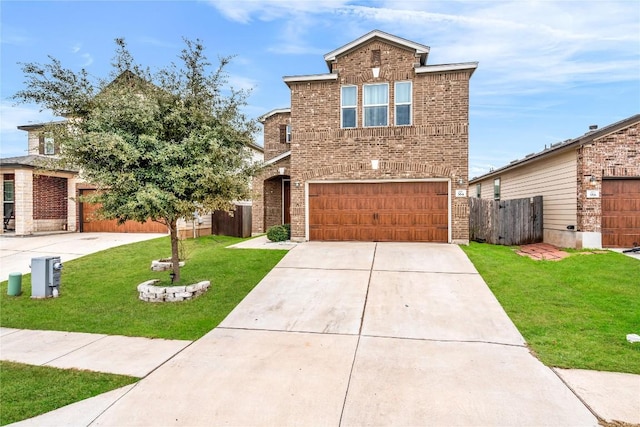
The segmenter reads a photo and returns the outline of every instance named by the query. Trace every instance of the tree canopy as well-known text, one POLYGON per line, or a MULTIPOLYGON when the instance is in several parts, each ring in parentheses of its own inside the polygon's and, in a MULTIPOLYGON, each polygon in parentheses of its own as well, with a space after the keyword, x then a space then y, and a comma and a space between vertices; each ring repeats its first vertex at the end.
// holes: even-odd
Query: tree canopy
POLYGON ((86 70, 74 71, 63 67, 60 61, 52 57, 47 64, 28 63, 21 66, 26 77, 25 88, 14 95, 16 101, 35 103, 57 115, 69 118, 67 126, 48 126, 46 131, 51 132, 61 148, 60 163, 80 169, 82 177, 100 190, 92 201, 102 203, 102 215, 122 222, 155 220, 167 224, 171 233, 175 280, 179 280, 177 229, 178 218, 191 218, 194 213, 227 208, 232 200, 249 199, 249 179, 255 170, 248 147, 253 141, 256 124, 242 113, 241 109, 246 103, 248 92, 228 88, 225 68, 232 58, 220 58, 216 68, 207 60, 202 42, 184 39, 185 45, 179 57, 180 61, 153 72, 137 64, 123 39, 116 39, 116 51, 110 76, 94 81, 86 70))

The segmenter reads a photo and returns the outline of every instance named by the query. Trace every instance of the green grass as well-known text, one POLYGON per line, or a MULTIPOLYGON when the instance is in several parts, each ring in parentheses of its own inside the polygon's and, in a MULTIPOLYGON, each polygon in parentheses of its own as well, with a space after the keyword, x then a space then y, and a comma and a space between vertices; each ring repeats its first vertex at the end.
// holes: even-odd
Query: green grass
POLYGON ((513 248, 471 242, 464 250, 539 359, 548 366, 600 370, 640 374, 640 344, 629 343, 626 339, 628 333, 640 333, 640 262, 624 255, 612 252, 601 254, 575 254, 561 261, 537 261, 517 255, 513 248))
POLYGON ((137 378, 125 376, 76 370, 66 370, 48 367, 33 366, 3 361, 0 366, 0 425, 8 424, 36 416, 84 399, 136 382, 137 378))
POLYGON ((212 286, 206 293, 192 300, 173 303, 149 303, 138 300, 137 285, 149 279, 162 279, 161 286, 170 285, 169 272, 151 272, 150 267, 151 260, 170 256, 170 243, 167 237, 121 246, 64 263, 60 298, 31 299, 30 275, 23 276, 22 297, 7 296, 7 282, 0 283, 0 325, 4 327, 98 333, 156 338, 195 340, 214 328, 280 260, 287 252, 278 250, 228 249, 224 247, 244 239, 218 236, 209 236, 183 242, 188 256, 186 264, 181 270, 181 285, 190 284, 210 279, 212 286))

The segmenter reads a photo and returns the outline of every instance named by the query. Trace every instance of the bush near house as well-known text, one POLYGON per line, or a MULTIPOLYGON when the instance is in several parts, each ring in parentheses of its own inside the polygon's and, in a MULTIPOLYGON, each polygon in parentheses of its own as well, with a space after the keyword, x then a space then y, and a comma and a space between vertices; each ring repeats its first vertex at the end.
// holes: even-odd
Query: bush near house
POLYGON ((280 242, 289 240, 291 233, 290 228, 290 224, 286 224, 282 225, 278 225, 270 227, 267 231, 267 237, 270 241, 275 242, 280 242))

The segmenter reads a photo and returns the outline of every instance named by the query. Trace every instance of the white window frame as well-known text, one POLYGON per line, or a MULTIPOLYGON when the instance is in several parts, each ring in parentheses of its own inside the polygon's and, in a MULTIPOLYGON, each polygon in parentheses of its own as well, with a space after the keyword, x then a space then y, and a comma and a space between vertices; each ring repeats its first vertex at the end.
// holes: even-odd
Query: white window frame
POLYGON ((375 83, 371 84, 367 84, 363 85, 364 87, 371 86, 386 86, 387 92, 387 102, 383 104, 366 104, 366 92, 363 87, 363 107, 362 111, 363 115, 363 119, 362 119, 364 127, 387 127, 389 123, 389 83, 375 83), (383 125, 366 125, 366 109, 369 107, 380 107, 382 106, 386 107, 386 123, 383 125))
POLYGON ((494 194, 494 200, 499 201, 501 197, 501 178, 499 177, 494 179, 494 184, 493 188, 494 194))
POLYGON ((413 97, 412 90, 413 88, 412 81, 408 80, 409 81, 399 81, 394 83, 394 121, 396 126, 411 126, 413 122, 412 118, 413 114, 412 101, 412 95, 413 97), (397 102, 397 95, 398 91, 397 88, 398 84, 409 84, 410 89, 409 92, 409 102, 397 102), (409 108, 409 123, 403 124, 398 124, 398 113, 397 106, 403 106, 408 104, 409 108))
POLYGON ((49 134, 44 136, 43 147, 43 154, 46 155, 54 155, 55 153, 55 141, 53 136, 49 134))
POLYGON ((291 125, 290 123, 286 125, 286 129, 285 134, 286 134, 285 138, 285 142, 287 143, 291 143, 291 125))
POLYGON ((358 125, 357 120, 358 91, 358 85, 342 85, 340 92, 340 102, 341 106, 340 111, 340 127, 344 129, 350 129, 357 128, 358 125), (344 105, 343 100, 343 88, 355 88, 356 93, 355 94, 355 104, 351 105, 344 105), (346 127, 343 120, 344 116, 344 109, 353 109, 355 113, 354 115, 355 119, 354 127, 346 127))

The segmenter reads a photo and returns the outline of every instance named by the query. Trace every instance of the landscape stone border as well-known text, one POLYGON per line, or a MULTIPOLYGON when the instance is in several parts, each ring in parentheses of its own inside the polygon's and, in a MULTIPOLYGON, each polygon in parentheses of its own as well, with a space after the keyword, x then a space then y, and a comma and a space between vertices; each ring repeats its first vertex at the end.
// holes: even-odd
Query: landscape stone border
MULTIPOLYGON (((154 271, 164 271, 171 270, 173 267, 171 260, 152 260, 151 265, 151 270, 154 271)), ((179 267, 182 267, 186 264, 182 261, 179 262, 179 267)))
POLYGON ((139 299, 148 302, 175 302, 193 299, 205 293, 211 286, 210 281, 202 281, 192 285, 184 286, 171 286, 167 287, 155 286, 154 284, 160 281, 158 279, 154 279, 142 283, 137 286, 137 289, 139 293, 139 299))

